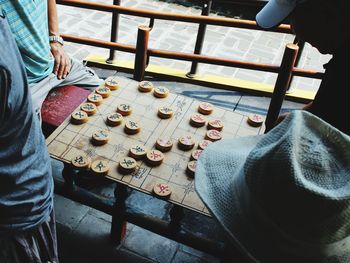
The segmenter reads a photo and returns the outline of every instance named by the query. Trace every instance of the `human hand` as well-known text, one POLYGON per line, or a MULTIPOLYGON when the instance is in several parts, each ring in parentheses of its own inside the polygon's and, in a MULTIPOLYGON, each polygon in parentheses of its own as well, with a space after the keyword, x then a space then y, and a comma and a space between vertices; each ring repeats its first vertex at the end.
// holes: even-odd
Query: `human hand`
POLYGON ((280 115, 279 116, 276 121, 274 126, 276 126, 280 123, 288 116, 289 112, 285 112, 287 113, 284 113, 280 115))
POLYGON ((50 44, 51 48, 51 52, 54 58, 55 63, 54 66, 53 72, 57 77, 59 79, 66 78, 66 77, 70 70, 71 66, 71 62, 69 57, 64 50, 61 44, 57 42, 51 42, 50 44))
MULTIPOLYGON (((276 126, 280 123, 288 116, 289 112, 288 112, 281 114, 276 121, 275 126, 276 126)), ((304 110, 309 111, 312 105, 312 102, 311 102, 307 104, 301 109, 304 110)))

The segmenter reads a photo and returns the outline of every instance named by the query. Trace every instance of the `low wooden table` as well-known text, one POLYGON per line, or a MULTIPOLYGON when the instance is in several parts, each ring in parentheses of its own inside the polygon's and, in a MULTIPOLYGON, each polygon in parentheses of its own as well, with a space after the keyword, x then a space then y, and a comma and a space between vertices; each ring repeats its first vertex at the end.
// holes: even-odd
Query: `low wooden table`
MULTIPOLYGON (((185 172, 192 151, 184 151, 177 147, 178 138, 185 134, 191 134, 195 139, 197 148, 198 142, 204 139, 207 131, 207 125, 197 128, 190 125, 190 117, 197 112, 200 101, 187 97, 170 93, 166 98, 157 98, 151 93, 143 93, 138 90, 139 82, 121 77, 115 77, 120 84, 121 88, 111 92, 110 96, 99 106, 96 114, 90 117, 87 123, 78 125, 70 123, 70 116, 46 139, 50 156, 65 163, 64 175, 65 183, 61 190, 65 195, 111 214, 113 216, 112 223, 111 237, 115 242, 119 243, 122 236, 124 222, 129 221, 154 232, 214 254, 220 254, 220 246, 215 246, 208 240, 203 240, 194 236, 190 237, 181 232, 181 221, 184 207, 207 216, 211 215, 195 191, 194 179, 185 172), (72 158, 81 153, 86 155, 92 160, 101 159, 109 161, 110 169, 106 178, 118 183, 115 192, 116 200, 111 203, 90 194, 74 185, 74 176, 76 172, 71 165, 72 158), (139 213, 128 212, 125 206, 128 187, 154 196, 152 189, 156 182, 166 183, 171 187, 172 193, 167 201, 174 204, 170 222, 164 222, 139 213), (169 152, 164 153, 165 159, 160 166, 152 167, 139 160, 136 171, 128 175, 120 174, 117 168, 120 159, 128 155, 130 147, 136 144, 141 144, 150 149, 154 149, 156 140, 165 136, 171 138, 174 144, 169 152), (132 114, 124 117, 124 121, 134 120, 141 124, 141 132, 134 135, 129 135, 124 132, 124 123, 115 127, 107 126, 106 121, 107 115, 117 111, 117 106, 123 103, 131 105, 133 109, 132 114), (91 142, 92 133, 100 129, 109 130, 110 138, 107 144, 100 146, 94 146, 91 142), (173 117, 169 119, 162 119, 157 116, 158 108, 166 105, 174 111, 173 117)), ((208 120, 219 119, 225 124, 222 133, 223 138, 263 134, 263 127, 252 127, 247 124, 247 116, 214 106, 214 111, 209 115, 204 116, 208 120)))

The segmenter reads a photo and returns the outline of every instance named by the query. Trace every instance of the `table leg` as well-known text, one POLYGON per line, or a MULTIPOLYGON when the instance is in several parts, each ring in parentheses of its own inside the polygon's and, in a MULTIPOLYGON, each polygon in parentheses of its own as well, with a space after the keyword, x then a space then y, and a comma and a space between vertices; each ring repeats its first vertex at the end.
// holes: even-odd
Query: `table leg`
POLYGON ((182 207, 175 205, 174 204, 172 208, 170 211, 170 216, 171 220, 169 224, 169 227, 172 232, 179 232, 181 229, 181 220, 182 220, 184 216, 184 212, 182 207))
POLYGON ((74 179, 75 171, 72 167, 72 166, 67 163, 64 163, 64 167, 62 172, 62 176, 64 180, 64 187, 69 190, 75 189, 74 188, 74 179))
POLYGON ((111 241, 117 245, 119 245, 124 237, 125 237, 126 228, 126 224, 125 215, 126 207, 125 202, 128 194, 127 193, 127 186, 123 184, 117 183, 114 191, 115 201, 114 209, 112 215, 112 221, 110 237, 111 241))

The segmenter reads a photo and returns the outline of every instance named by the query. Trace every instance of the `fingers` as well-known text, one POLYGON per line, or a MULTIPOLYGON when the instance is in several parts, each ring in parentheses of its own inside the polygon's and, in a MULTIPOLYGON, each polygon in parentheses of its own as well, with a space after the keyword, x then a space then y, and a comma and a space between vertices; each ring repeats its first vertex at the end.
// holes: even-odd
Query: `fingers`
POLYGON ((54 66, 53 73, 57 76, 58 71, 60 67, 60 63, 61 59, 60 56, 54 56, 55 61, 54 66))
POLYGON ((55 61, 53 72, 57 77, 59 80, 66 78, 66 77, 69 72, 71 65, 70 59, 68 55, 65 52, 62 47, 59 43, 55 43, 51 44, 51 51, 55 61))
POLYGON ((66 78, 67 75, 69 71, 70 67, 70 61, 68 57, 66 55, 65 57, 61 57, 60 64, 58 69, 58 73, 56 74, 58 79, 66 78))
POLYGON ((282 114, 278 117, 278 118, 275 124, 275 126, 282 122, 287 116, 289 113, 287 112, 282 114))

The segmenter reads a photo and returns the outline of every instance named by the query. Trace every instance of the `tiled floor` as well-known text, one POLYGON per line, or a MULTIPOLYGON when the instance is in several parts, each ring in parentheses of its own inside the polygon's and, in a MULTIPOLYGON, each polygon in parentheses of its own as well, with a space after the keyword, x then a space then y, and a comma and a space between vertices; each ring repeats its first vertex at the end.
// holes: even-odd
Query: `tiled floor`
MULTIPOLYGON (((128 223, 126 236, 121 245, 115 247, 109 241, 111 222, 111 216, 86 206, 77 203, 55 194, 55 206, 59 246, 59 251, 61 263, 75 263, 80 262, 89 263, 144 262, 177 263, 182 262, 211 263, 220 262, 220 258, 205 253, 150 232, 132 224, 128 223)), ((161 84, 168 87, 173 92, 203 100, 207 100, 218 106, 238 111, 253 112, 265 115, 269 102, 268 98, 249 96, 245 96, 237 92, 223 91, 200 87, 188 84, 161 81, 161 84)), ((163 219, 168 219, 168 213, 171 207, 169 203, 133 190, 128 199, 127 204, 131 204, 138 209, 144 212, 163 219)), ((184 227, 207 236, 213 239, 222 241, 222 231, 213 219, 186 210, 183 223, 184 227)), ((114 183, 99 182, 89 189, 94 192, 113 199, 114 183)), ((62 167, 62 163, 54 162, 55 177, 63 180, 60 174, 62 167)), ((103 78, 116 73, 111 71, 96 69, 98 75, 103 78)), ((302 105, 286 101, 284 108, 288 110, 301 107, 302 105)), ((159 85, 160 81, 152 79, 154 83, 159 85)), ((122 76, 129 77, 129 75, 117 73, 122 76)))

